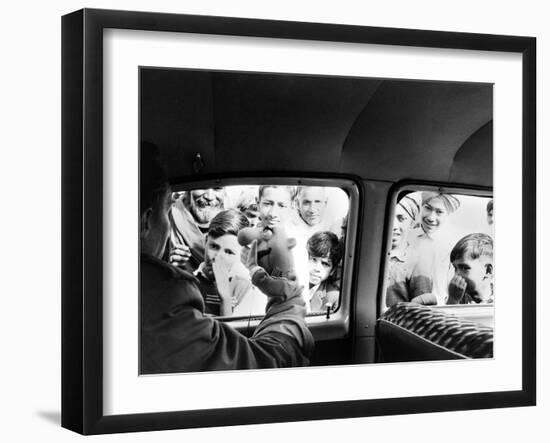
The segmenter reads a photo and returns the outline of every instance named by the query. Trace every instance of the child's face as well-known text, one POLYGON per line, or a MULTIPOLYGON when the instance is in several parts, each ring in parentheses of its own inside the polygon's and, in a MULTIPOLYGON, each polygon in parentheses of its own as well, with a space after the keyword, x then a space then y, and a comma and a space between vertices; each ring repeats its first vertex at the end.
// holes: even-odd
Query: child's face
POLYGON ((440 227, 444 223, 448 216, 448 212, 443 202, 440 198, 432 198, 432 199, 424 203, 422 207, 421 214, 421 221, 423 229, 427 234, 432 234, 436 232, 440 227))
POLYGON ((291 211, 291 197, 289 191, 283 187, 269 187, 264 189, 259 204, 259 217, 266 226, 273 227, 278 226, 280 223, 285 224, 289 219, 291 211))
POLYGON ((316 257, 309 255, 309 262, 308 266, 309 270, 309 283, 312 285, 316 285, 321 283, 325 281, 328 277, 333 269, 333 264, 329 256, 321 257, 316 257))
POLYGON ((464 257, 456 260, 452 263, 455 270, 455 274, 463 278, 467 282, 466 293, 469 295, 478 303, 487 303, 492 301, 492 293, 491 284, 493 277, 493 268, 492 259, 488 257, 480 257, 476 259, 472 259, 467 257, 464 257))
POLYGON ((240 259, 241 251, 242 248, 238 242, 237 236, 230 234, 226 234, 222 236, 215 238, 208 235, 206 241, 205 262, 207 267, 211 267, 212 264, 218 256, 223 255, 228 264, 232 264, 240 259))

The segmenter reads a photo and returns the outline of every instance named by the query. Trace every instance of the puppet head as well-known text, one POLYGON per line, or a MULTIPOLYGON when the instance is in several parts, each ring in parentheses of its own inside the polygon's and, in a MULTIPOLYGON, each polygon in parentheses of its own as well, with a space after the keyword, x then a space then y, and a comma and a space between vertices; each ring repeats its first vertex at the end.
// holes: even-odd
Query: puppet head
POLYGON ((284 277, 294 281, 296 278, 293 255, 291 250, 296 244, 295 238, 289 238, 283 227, 255 227, 253 228, 245 228, 239 231, 238 236, 239 243, 243 246, 249 245, 253 240, 257 240, 257 257, 258 265, 262 267, 271 275, 277 277, 284 277))

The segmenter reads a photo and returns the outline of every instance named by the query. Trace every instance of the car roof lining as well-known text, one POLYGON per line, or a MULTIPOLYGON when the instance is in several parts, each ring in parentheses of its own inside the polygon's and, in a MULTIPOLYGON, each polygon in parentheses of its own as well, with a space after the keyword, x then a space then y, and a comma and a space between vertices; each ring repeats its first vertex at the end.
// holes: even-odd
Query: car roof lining
POLYGON ((140 68, 140 139, 153 142, 159 146, 171 177, 197 176, 192 167, 193 157, 199 152, 205 165, 202 174, 264 173, 276 171, 351 174, 364 178, 392 181, 411 179, 441 181, 456 180, 476 185, 490 186, 492 182, 492 133, 493 89, 491 84, 286 74, 140 68))

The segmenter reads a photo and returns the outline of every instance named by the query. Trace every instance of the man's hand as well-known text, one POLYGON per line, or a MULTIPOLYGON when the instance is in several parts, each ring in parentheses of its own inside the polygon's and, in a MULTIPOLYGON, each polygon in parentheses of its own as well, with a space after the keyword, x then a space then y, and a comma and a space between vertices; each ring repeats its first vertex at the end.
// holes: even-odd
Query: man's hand
POLYGON ((169 259, 169 263, 175 266, 179 267, 183 267, 191 257, 191 253, 189 247, 183 244, 179 244, 175 245, 172 245, 170 252, 169 259))
POLYGON ((447 300, 447 304, 458 304, 463 303, 464 295, 465 297, 465 292, 467 287, 467 283, 465 279, 459 275, 455 275, 451 280, 448 289, 449 295, 447 300))

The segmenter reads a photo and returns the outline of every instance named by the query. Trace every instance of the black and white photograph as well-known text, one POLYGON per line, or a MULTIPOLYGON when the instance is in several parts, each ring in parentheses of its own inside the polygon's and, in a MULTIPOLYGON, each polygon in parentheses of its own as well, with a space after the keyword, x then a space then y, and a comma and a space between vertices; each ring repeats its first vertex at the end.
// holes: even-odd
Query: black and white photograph
POLYGON ((498 306, 493 256, 495 223, 493 191, 493 85, 489 83, 432 81, 161 68, 139 67, 140 192, 139 229, 140 255, 140 320, 139 373, 143 375, 192 372, 477 359, 493 359, 494 313, 498 306))

